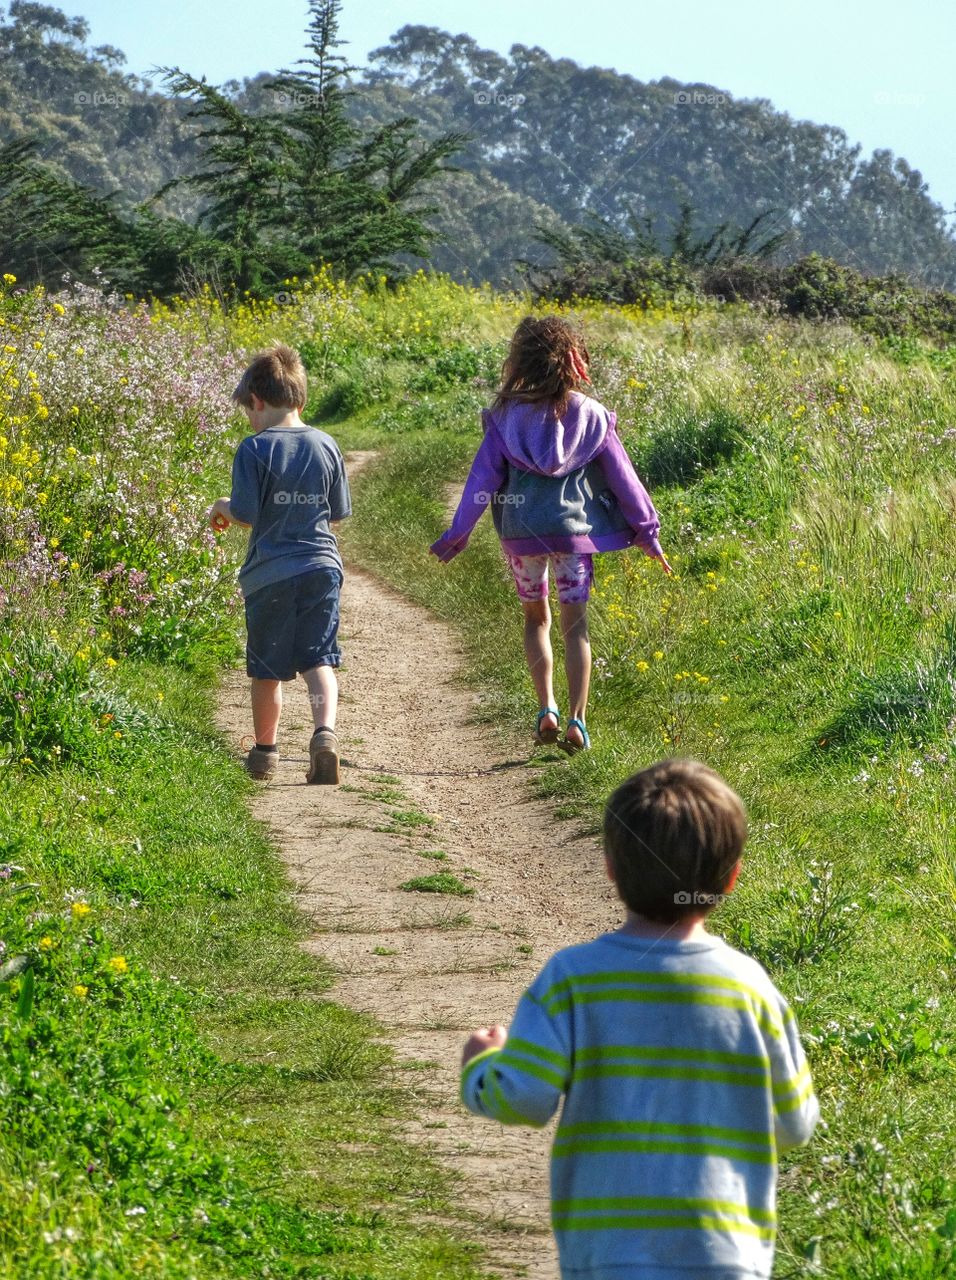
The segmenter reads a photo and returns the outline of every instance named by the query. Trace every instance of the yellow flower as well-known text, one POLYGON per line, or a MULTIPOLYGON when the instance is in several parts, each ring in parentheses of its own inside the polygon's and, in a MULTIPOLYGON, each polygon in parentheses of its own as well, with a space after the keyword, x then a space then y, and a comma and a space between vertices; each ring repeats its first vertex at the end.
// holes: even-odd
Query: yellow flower
POLYGON ((158 702, 164 702, 164 693, 160 691, 156 693, 156 698, 158 702))
POLYGON ((37 500, 40 505, 46 505, 48 500, 48 496, 46 492, 39 492, 37 495, 37 500))
POLYGON ((111 958, 108 963, 108 968, 115 974, 120 975, 128 972, 128 963, 123 955, 118 955, 111 958))
POLYGON ((121 731, 115 730, 113 734, 114 739, 122 739, 123 735, 121 731))
POLYGON ((51 548, 56 549, 60 546, 60 540, 55 537, 49 540, 49 544, 51 548))
POLYGON ((42 951, 48 951, 54 948, 55 944, 53 940, 50 936, 46 935, 39 940, 39 949, 42 951))
POLYGON ((16 276, 10 273, 5 273, 3 276, 3 280, 5 284, 11 285, 16 283, 16 276))
POLYGON ((642 672, 649 670, 649 663, 645 661, 641 660, 636 663, 636 669, 642 672))
POLYGON ((58 315, 65 315, 65 308, 59 303, 54 303, 52 307, 53 311, 58 315))
POLYGON ((723 694, 719 696, 722 703, 727 703, 729 700, 729 695, 723 694))
POLYGON ((87 902, 79 901, 72 904, 71 910, 74 919, 81 920, 91 913, 91 908, 87 902))
POLYGON ((111 657, 107 657, 105 660, 105 665, 109 668, 115 668, 117 665, 117 661, 111 657))
POLYGON ((664 651, 658 650, 654 652, 653 656, 655 660, 660 660, 664 658, 664 651))
POLYGON ((77 998, 82 999, 86 998, 88 991, 88 987, 82 984, 76 984, 73 988, 73 993, 77 998))

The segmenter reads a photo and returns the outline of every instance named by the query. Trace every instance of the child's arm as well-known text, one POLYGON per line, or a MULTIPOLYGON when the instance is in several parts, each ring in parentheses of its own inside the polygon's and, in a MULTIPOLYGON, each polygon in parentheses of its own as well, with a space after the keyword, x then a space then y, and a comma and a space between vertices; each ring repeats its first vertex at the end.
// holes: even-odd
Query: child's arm
POLYGON ((506 478, 506 465, 496 432, 487 428, 484 437, 475 457, 460 501, 451 525, 431 547, 430 551, 446 563, 465 548, 474 527, 506 478))
POLYGON ((665 558, 658 538, 660 521, 649 495, 641 481, 617 433, 616 427, 613 422, 608 431, 605 446, 597 458, 602 467, 607 484, 617 499, 621 511, 628 523, 635 532, 635 540, 651 557, 660 561, 667 572, 672 571, 665 558))
POLYGON ((820 1116, 819 1105, 814 1092, 811 1074, 800 1039, 795 1018, 786 1001, 777 993, 783 1022, 781 1036, 769 1042, 777 1151, 783 1152, 802 1145, 810 1139, 820 1116))
POLYGON ((221 532, 228 528, 230 524, 234 523, 249 527, 246 521, 238 520, 232 512, 230 498, 219 498, 208 508, 206 519, 215 532, 221 532))
POLYGON ((247 437, 239 446, 233 458, 231 496, 227 499, 219 499, 210 510, 210 517, 214 522, 217 512, 229 522, 251 527, 258 514, 261 501, 262 484, 259 461, 251 444, 253 437, 247 437))
POLYGON ((501 1027, 483 1029, 473 1034, 466 1044, 461 1081, 461 1098, 471 1111, 507 1124, 525 1124, 540 1128, 553 1116, 568 1085, 571 1065, 569 1047, 564 1040, 569 1028, 561 1023, 568 1015, 550 1015, 532 992, 540 981, 540 976, 521 1000, 508 1033, 501 1027))

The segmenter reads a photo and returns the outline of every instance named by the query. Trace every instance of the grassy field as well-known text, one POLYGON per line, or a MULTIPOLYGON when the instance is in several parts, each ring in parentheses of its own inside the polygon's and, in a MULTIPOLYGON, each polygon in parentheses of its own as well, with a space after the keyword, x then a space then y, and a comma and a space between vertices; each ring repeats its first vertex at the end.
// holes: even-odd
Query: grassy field
MULTIPOLYGON (((244 813, 245 783, 209 729, 212 670, 237 650, 231 553, 200 530, 204 502, 228 488, 228 459, 243 428, 227 399, 244 356, 277 336, 298 344, 311 370, 309 413, 349 447, 376 447, 345 535, 348 553, 460 628, 486 715, 530 729, 534 707, 520 652, 519 612, 488 521, 455 563, 441 567, 426 551, 445 524, 449 485, 463 480, 509 333, 528 302, 418 277, 394 292, 374 277, 347 288, 325 276, 289 283, 281 301, 223 309, 210 295, 148 310, 81 286, 59 295, 0 293, 0 497, 4 505, 0 677, 6 846, 0 860, 0 1185, 0 1276, 467 1276, 472 1263, 464 1245, 414 1229, 412 1213, 442 1205, 445 1181, 394 1137, 402 1103, 384 1052, 362 1022, 320 998, 328 979, 295 945, 301 932, 274 854, 244 813)), ((764 963, 798 1010, 826 1120, 809 1148, 786 1160, 777 1276, 929 1280, 956 1274, 954 1003, 956 872, 953 851, 956 605, 952 575, 956 471, 952 354, 864 341, 844 328, 787 325, 739 309, 644 313, 584 305, 596 394, 617 411, 625 440, 657 502, 674 581, 634 551, 601 559, 592 621, 597 665, 589 723, 596 749, 570 762, 540 755, 536 779, 567 819, 594 827, 609 788, 630 770, 670 752, 699 756, 721 769, 749 804, 752 834, 741 884, 713 926, 764 963)))

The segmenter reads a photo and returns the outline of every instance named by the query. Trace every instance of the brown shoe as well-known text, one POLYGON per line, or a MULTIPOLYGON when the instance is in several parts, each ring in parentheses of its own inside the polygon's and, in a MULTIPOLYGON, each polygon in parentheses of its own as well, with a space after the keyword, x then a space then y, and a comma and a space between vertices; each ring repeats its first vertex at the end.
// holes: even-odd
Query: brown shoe
POLYGON ((324 784, 338 784, 340 780, 339 771, 338 740, 334 729, 323 726, 315 730, 310 741, 309 748, 310 766, 306 776, 307 783, 324 784))
POLYGON ((278 752, 265 752, 255 746, 248 751, 243 764, 250 776, 259 781, 269 781, 276 775, 279 756, 278 752))

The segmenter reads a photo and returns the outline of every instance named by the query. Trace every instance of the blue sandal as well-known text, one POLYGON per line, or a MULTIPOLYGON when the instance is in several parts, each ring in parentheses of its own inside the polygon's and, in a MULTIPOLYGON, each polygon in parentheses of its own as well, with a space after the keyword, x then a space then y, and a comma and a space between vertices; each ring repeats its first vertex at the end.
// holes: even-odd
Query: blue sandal
POLYGON ((567 735, 557 745, 568 754, 572 756, 584 750, 589 750, 591 746, 589 735, 584 722, 573 716, 568 722, 568 728, 575 727, 580 731, 583 740, 581 744, 574 743, 568 740, 567 735))
POLYGON ((558 743, 560 719, 560 714, 557 708, 544 707, 538 712, 534 737, 535 742, 541 745, 552 745, 558 743), (548 715, 553 715, 558 723, 555 727, 542 729, 541 725, 543 720, 548 715))

